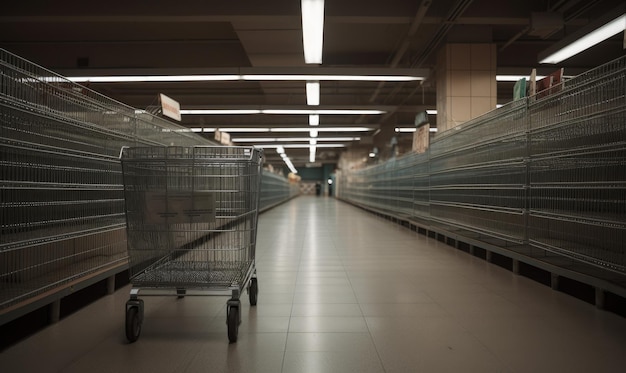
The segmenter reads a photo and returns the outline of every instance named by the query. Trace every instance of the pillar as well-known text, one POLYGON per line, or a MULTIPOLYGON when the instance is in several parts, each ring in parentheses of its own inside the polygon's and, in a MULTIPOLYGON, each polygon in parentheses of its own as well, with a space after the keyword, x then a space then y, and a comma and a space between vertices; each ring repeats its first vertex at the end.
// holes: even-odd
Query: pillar
POLYGON ((496 108, 497 99, 496 72, 496 44, 447 44, 440 51, 438 55, 437 72, 437 121, 438 133, 446 131, 496 108))

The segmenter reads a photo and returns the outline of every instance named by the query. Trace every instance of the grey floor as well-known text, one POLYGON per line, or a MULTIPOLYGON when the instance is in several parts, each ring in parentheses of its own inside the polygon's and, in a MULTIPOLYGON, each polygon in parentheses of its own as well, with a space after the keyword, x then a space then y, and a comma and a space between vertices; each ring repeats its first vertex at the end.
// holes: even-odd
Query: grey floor
POLYGON ((127 345, 124 334, 124 304, 128 297, 129 286, 99 300, 0 354, 0 372, 338 372, 626 372, 626 319, 597 309, 593 306, 450 247, 330 198, 299 197, 260 216, 257 250, 257 264, 260 290, 257 307, 250 307, 247 298, 243 299, 243 319, 237 344, 228 344, 225 320, 226 297, 145 297, 146 315, 140 340, 127 345))

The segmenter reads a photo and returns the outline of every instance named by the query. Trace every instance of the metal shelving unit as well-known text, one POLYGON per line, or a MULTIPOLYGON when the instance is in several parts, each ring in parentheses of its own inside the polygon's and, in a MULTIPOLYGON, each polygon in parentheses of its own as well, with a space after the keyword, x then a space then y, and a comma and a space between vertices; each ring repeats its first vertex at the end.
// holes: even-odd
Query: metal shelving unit
POLYGON ((528 108, 531 125, 529 139, 529 245, 626 274, 626 252, 624 248, 626 237, 626 60, 622 58, 568 81, 553 94, 545 99, 531 101, 528 108))
POLYGON ((182 127, 99 94, 4 50, 0 50, 0 325, 38 308, 53 304, 50 317, 53 321, 59 317, 59 298, 103 279, 110 279, 127 267, 126 230, 122 176, 119 154, 122 146, 190 146, 215 144, 182 127))
POLYGON ((299 193, 299 184, 291 183, 284 177, 268 172, 264 172, 262 175, 261 185, 260 206, 260 210, 263 211, 275 206, 298 195, 299 193))
POLYGON ((356 171, 340 173, 338 181, 342 198, 361 206, 397 217, 408 217, 425 225, 466 237, 473 242, 497 243, 503 247, 517 247, 522 252, 539 254, 546 260, 574 265, 579 263, 615 273, 620 279, 626 272, 626 157, 626 56, 551 88, 550 94, 518 100, 435 137, 426 153, 410 155, 356 171), (406 211, 411 201, 406 192, 408 184, 413 186, 412 212, 406 211))

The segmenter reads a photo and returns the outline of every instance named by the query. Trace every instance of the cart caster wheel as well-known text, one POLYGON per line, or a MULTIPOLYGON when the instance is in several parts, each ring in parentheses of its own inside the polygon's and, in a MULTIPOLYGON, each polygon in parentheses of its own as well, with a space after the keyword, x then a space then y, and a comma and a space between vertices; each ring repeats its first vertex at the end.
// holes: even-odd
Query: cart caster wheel
POLYGON ((228 331, 228 338, 230 343, 233 343, 237 342, 239 322, 239 307, 229 306, 228 309, 227 321, 228 331))
POLYGON ((257 302, 258 294, 258 283, 257 278, 252 278, 250 284, 249 289, 248 287, 250 305, 255 306, 256 306, 257 302))
POLYGON ((126 312, 126 326, 125 328, 126 332, 126 336, 129 342, 132 343, 136 341, 139 337, 141 332, 141 325, 142 323, 140 319, 139 311, 138 307, 129 307, 126 312))

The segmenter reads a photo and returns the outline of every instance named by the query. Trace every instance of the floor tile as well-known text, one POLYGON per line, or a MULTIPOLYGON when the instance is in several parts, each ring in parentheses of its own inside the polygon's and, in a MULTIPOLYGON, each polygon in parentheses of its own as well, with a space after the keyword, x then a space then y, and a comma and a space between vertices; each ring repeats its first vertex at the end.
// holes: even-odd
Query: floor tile
POLYGON ((241 294, 241 322, 237 343, 228 343, 225 306, 229 296, 197 297, 145 297, 145 318, 140 339, 132 344, 127 343, 124 333, 124 310, 131 286, 126 286, 111 295, 104 297, 0 353, 1 372, 63 372, 269 372, 273 373, 310 372, 376 372, 619 372, 626 364, 626 319, 597 309, 593 306, 419 234, 334 199, 302 196, 260 215, 256 259, 259 290, 257 306, 250 306, 247 291, 241 294))

